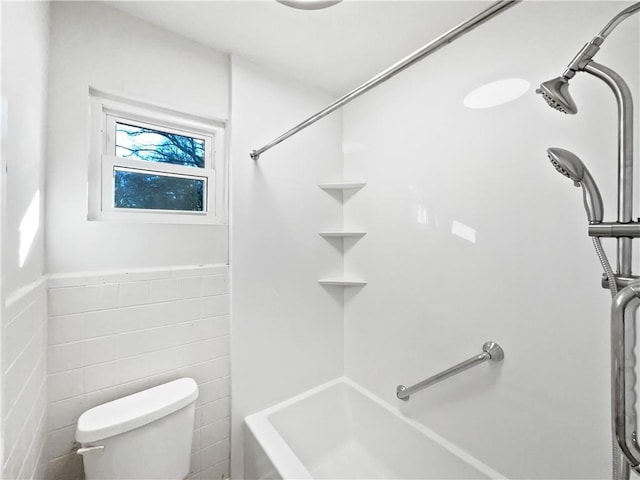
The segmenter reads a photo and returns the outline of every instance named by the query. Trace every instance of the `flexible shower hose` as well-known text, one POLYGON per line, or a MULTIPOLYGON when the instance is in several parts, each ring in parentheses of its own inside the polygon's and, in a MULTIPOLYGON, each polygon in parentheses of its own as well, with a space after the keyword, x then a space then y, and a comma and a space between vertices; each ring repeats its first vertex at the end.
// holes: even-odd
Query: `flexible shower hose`
MULTIPOLYGON (((630 480, 630 471, 629 466, 614 437, 612 440, 612 480, 630 480)), ((614 273, 608 260, 599 237, 592 237, 594 247, 604 270, 609 286, 612 298, 618 293, 618 290, 614 273)))

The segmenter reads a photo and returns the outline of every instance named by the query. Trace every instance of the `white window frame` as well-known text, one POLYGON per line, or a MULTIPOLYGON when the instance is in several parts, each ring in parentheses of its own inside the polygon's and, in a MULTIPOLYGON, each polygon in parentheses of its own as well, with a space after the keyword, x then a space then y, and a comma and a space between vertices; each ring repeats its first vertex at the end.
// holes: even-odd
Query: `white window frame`
POLYGON ((155 106, 90 89, 91 116, 90 131, 91 138, 88 179, 88 220, 96 220, 150 223, 209 224, 225 225, 227 221, 226 166, 226 121, 203 118, 178 112, 162 107, 155 106), (150 209, 114 208, 115 169, 135 171, 142 173, 201 179, 206 183, 203 201, 203 211, 185 211, 150 209), (117 122, 149 128, 205 140, 205 164, 202 168, 119 157, 115 153, 115 131, 117 122))

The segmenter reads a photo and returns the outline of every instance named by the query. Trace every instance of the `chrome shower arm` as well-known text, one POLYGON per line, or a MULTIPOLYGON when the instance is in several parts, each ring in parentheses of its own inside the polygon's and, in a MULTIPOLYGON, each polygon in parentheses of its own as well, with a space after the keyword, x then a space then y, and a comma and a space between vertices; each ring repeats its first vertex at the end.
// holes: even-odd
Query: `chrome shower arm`
POLYGON ((640 304, 640 281, 636 280, 620 291, 613 300, 611 315, 612 395, 612 413, 613 435, 629 464, 636 472, 640 472, 640 449, 637 442, 637 419, 635 391, 635 360, 634 356, 635 338, 635 324, 636 312, 640 304))
MULTIPOLYGON (((616 99, 618 110, 618 207, 617 214, 619 223, 630 223, 633 219, 633 115, 633 103, 631 91, 622 77, 614 71, 603 65, 591 61, 584 67, 584 71, 604 81, 612 90, 616 99)), ((619 238, 618 243, 618 254, 617 269, 619 274, 626 275, 631 275, 632 261, 631 238, 619 238)))

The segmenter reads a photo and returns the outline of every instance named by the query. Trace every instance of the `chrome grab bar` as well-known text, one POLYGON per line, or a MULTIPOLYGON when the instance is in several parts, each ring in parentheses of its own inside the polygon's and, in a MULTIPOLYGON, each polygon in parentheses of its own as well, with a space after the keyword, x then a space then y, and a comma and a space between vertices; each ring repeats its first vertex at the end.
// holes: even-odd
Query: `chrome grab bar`
POLYGON ((640 280, 635 280, 619 292, 614 298, 611 313, 611 344, 612 366, 612 397, 613 435, 632 469, 640 473, 640 449, 637 438, 637 419, 635 386, 636 382, 635 365, 636 313, 640 305, 640 280))
POLYGON ((426 379, 410 387, 406 387, 400 384, 396 389, 396 397, 407 402, 412 394, 475 366, 489 360, 500 361, 504 359, 504 351, 498 344, 492 341, 487 341, 482 348, 483 352, 448 369, 426 379))

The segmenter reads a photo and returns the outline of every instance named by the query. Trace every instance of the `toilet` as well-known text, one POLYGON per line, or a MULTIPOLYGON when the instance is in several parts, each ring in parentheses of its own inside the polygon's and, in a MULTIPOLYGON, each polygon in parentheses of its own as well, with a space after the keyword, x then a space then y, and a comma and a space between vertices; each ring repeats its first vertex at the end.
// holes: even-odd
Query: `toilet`
POLYGON ((76 439, 82 446, 77 452, 83 459, 86 480, 145 480, 152 479, 183 480, 189 472, 195 412, 195 402, 198 396, 198 386, 192 378, 182 378, 165 384, 97 406, 83 413, 79 418, 76 431, 76 439))

